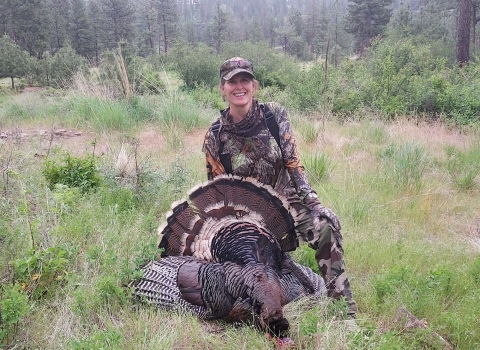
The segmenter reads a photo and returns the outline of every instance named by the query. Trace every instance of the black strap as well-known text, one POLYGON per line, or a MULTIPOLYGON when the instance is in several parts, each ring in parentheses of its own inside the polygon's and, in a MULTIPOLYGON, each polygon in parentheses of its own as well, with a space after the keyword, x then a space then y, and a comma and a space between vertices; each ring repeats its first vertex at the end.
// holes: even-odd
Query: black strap
POLYGON ((277 143, 277 144, 280 148, 281 149, 278 124, 275 119, 275 116, 268 106, 269 105, 263 104, 261 104, 261 107, 264 112, 264 117, 266 121, 267 126, 270 132, 275 139, 277 143))
MULTIPOLYGON (((278 125, 275 119, 275 115, 266 104, 261 104, 260 107, 262 108, 267 127, 272 135, 276 141, 281 150, 283 156, 283 152, 280 144, 279 129, 278 125)), ((231 174, 233 171, 231 161, 230 154, 222 154, 224 146, 224 142, 219 142, 219 154, 220 160, 227 174, 231 174)), ((217 137, 220 129, 220 120, 218 119, 212 124, 210 129, 216 138, 217 137)), ((226 111, 222 111, 222 115, 223 113, 226 111)))

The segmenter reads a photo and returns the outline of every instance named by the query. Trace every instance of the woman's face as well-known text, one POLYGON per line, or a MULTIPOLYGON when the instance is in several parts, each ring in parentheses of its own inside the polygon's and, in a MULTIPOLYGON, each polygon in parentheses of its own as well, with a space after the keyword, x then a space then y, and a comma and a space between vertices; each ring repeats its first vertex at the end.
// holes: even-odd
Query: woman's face
POLYGON ((230 80, 228 80, 222 85, 220 87, 222 93, 225 97, 231 107, 242 107, 246 105, 251 104, 252 100, 253 93, 255 90, 255 86, 254 81, 251 76, 247 73, 242 72, 233 76, 230 80))

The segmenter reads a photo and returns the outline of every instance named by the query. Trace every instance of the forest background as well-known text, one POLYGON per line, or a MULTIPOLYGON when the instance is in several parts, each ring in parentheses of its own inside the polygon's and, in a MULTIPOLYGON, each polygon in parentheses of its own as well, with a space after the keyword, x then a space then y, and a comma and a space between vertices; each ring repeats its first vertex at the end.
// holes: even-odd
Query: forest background
MULTIPOLYGON (((357 330, 348 330, 343 303, 324 303, 288 311, 294 342, 302 349, 378 348, 385 349, 448 348, 479 349, 480 223, 479 219, 480 117, 477 11, 480 1, 300 0, 230 1, 172 0, 4 0, 0 2, 0 24, 4 35, 0 42, 0 184, 2 191, 0 225, 0 341, 5 348, 80 349, 231 348, 233 342, 242 348, 261 349, 275 346, 252 329, 199 322, 188 316, 153 311, 148 308, 132 308, 127 285, 145 259, 156 256, 155 229, 172 202, 205 177, 201 142, 206 129, 224 104, 218 92, 218 67, 226 58, 239 55, 251 59, 261 87, 258 98, 287 106, 312 183, 324 202, 342 218, 348 270, 360 309, 357 330), (402 316, 417 317, 407 322, 402 316)), ((296 260, 315 268, 312 250, 302 246, 295 254, 296 260)))

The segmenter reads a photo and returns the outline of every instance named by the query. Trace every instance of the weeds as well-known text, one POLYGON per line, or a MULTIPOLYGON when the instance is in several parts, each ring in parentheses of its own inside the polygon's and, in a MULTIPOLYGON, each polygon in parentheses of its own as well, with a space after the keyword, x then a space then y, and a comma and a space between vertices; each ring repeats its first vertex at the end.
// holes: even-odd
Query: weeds
POLYGON ((13 271, 13 281, 22 285, 22 289, 26 291, 33 300, 37 300, 48 293, 53 291, 58 284, 62 281, 67 274, 67 267, 69 255, 64 249, 56 247, 52 247, 42 251, 31 250, 26 257, 12 261, 11 264, 13 271))
POLYGON ((380 157, 384 162, 386 175, 391 177, 394 183, 400 186, 400 188, 408 189, 418 191, 422 186, 424 173, 429 162, 426 152, 421 146, 411 143, 406 143, 400 146, 392 144, 386 147, 380 155, 380 157))
POLYGON ((0 346, 8 346, 10 342, 15 336, 18 330, 18 324, 30 311, 32 306, 28 298, 27 294, 20 285, 18 284, 1 285, 0 294, 0 346))
POLYGON ((172 93, 164 99, 160 114, 161 116, 161 120, 167 130, 174 129, 179 129, 185 132, 189 132, 196 128, 205 124, 201 119, 199 108, 189 97, 183 96, 178 93, 172 93))
POLYGON ((304 156, 303 159, 304 164, 310 177, 314 179, 319 182, 328 178, 329 174, 335 168, 332 165, 332 161, 329 155, 325 153, 309 153, 304 156))
POLYGON ((471 190, 475 185, 475 180, 480 170, 480 147, 475 147, 463 152, 453 147, 447 147, 445 150, 448 158, 446 167, 456 187, 462 190, 471 190))
POLYGON ((299 124, 297 128, 298 128, 306 143, 311 144, 309 143, 313 143, 317 140, 321 130, 319 126, 315 125, 313 122, 304 120, 301 124, 299 124))
POLYGON ((100 186, 102 179, 96 165, 96 161, 94 156, 88 156, 82 159, 72 156, 67 152, 59 164, 56 160, 46 159, 42 173, 46 179, 49 187, 52 191, 58 183, 64 185, 71 187, 77 187, 83 194, 95 190, 100 186))

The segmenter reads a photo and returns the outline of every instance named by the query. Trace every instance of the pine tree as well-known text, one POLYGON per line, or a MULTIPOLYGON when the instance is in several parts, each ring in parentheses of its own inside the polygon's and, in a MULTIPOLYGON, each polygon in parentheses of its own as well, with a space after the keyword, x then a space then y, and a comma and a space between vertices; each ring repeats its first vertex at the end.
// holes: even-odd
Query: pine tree
POLYGON ((134 9, 129 0, 99 0, 101 20, 100 21, 100 27, 102 34, 101 39, 105 48, 109 49, 117 47, 120 41, 124 40, 131 42, 133 38, 134 9))
POLYGON ((87 4, 87 13, 90 26, 91 30, 92 40, 92 47, 94 58, 95 65, 98 65, 100 62, 100 56, 103 49, 102 37, 101 20, 100 7, 99 0, 89 0, 87 4))
POLYGON ((0 40, 0 78, 11 78, 11 88, 15 90, 14 78, 22 77, 26 74, 27 70, 28 59, 29 57, 28 53, 22 50, 11 40, 9 36, 5 35, 0 40))
POLYGON ((472 11, 473 9, 472 0, 460 0, 458 3, 459 18, 457 28, 458 37, 457 44, 457 61, 461 67, 467 64, 469 60, 470 50, 470 32, 472 20, 472 11))
POLYGON ((167 53, 177 34, 178 30, 178 16, 176 2, 172 0, 156 0, 154 4, 156 9, 157 15, 158 36, 159 40, 158 42, 159 46, 159 54, 161 49, 163 46, 163 52, 167 53))
POLYGON ((52 53, 56 52, 61 48, 67 45, 68 41, 68 34, 69 15, 71 8, 69 0, 47 0, 46 4, 49 17, 50 17, 50 49, 52 53))
POLYGON ((138 0, 136 6, 136 20, 135 24, 136 36, 136 45, 137 45, 139 54, 143 56, 153 53, 157 45, 156 42, 159 30, 157 23, 157 12, 154 4, 155 0, 138 0))
POLYGON ((8 0, 9 5, 10 17, 9 21, 10 27, 8 31, 13 41, 22 48, 29 52, 30 55, 39 58, 44 54, 48 46, 49 38, 49 18, 44 0, 31 0, 27 1, 21 0, 8 0))
POLYGON ((348 14, 346 18, 345 27, 346 31, 354 35, 356 43, 356 49, 360 52, 371 45, 371 40, 384 32, 388 23, 389 23, 392 11, 389 7, 392 3, 392 0, 349 0, 348 14))
POLYGON ((222 51, 224 42, 227 40, 229 27, 229 20, 227 11, 225 5, 220 5, 220 3, 217 3, 217 7, 212 19, 207 28, 207 30, 215 48, 217 53, 221 53, 222 51))
POLYGON ((72 0, 71 7, 69 33, 71 46, 75 51, 78 54, 84 57, 89 57, 94 55, 94 46, 92 29, 88 20, 86 4, 84 0, 72 0))

